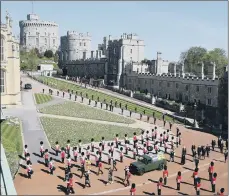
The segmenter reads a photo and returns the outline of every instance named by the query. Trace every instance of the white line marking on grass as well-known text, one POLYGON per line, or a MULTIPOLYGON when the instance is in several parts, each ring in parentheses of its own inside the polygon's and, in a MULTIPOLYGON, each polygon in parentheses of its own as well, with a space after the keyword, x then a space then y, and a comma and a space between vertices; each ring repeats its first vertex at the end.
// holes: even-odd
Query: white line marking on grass
MULTIPOLYGON (((131 188, 129 187, 122 187, 124 188, 120 188, 107 191, 97 193, 91 194, 88 195, 101 195, 113 193, 120 191, 127 190, 131 188)), ((139 187, 145 185, 153 183, 151 181, 147 181, 147 182, 135 185, 137 186, 135 187, 139 187)), ((199 171, 203 171, 206 169, 204 167, 208 166, 210 164, 208 163, 205 164, 198 167, 200 168, 198 169, 203 168, 205 169, 203 169, 199 171)), ((194 172, 191 170, 187 170, 189 169, 185 170, 181 172, 182 174, 190 172, 194 172)), ((168 179, 177 176, 177 173, 173 173, 175 174, 169 175, 168 179)), ((224 160, 224 158, 220 158, 219 160, 224 160)), ((228 174, 226 173, 223 176, 228 174)))

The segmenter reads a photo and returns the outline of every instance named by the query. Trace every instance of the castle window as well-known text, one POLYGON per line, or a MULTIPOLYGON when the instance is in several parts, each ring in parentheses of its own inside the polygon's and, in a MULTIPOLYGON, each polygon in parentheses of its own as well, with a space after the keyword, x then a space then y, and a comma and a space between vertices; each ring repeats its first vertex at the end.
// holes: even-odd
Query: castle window
POLYGON ((84 46, 86 46, 86 43, 84 43, 84 46))
POLYGON ((186 91, 190 90, 189 89, 189 86, 187 84, 186 86, 186 91))
POLYGON ((45 31, 45 35, 46 37, 46 33, 45 31))
POLYGON ((45 44, 47 44, 47 38, 45 38, 45 44))
POLYGON ((154 84, 154 80, 152 80, 151 83, 154 84))
POLYGON ((53 39, 53 45, 55 45, 55 39, 53 39))
POLYGON ((170 87, 170 83, 168 81, 167 86, 168 87, 170 87))
POLYGON ((208 93, 211 93, 212 92, 212 88, 210 87, 208 87, 208 93))
POLYGON ((36 35, 39 35, 38 31, 37 33, 36 31, 36 35))
POLYGON ((80 47, 82 45, 81 41, 80 43, 80 47))
POLYGON ((5 71, 1 70, 1 74, 0 77, 1 75, 0 80, 1 81, 0 88, 0 92, 3 93, 5 92, 5 71))
POLYGON ((199 86, 196 86, 196 92, 199 92, 199 86))
POLYGON ((177 82, 176 84, 176 88, 179 88, 179 84, 177 82))
POLYGON ((39 41, 37 37, 36 39, 36 45, 38 46, 39 45, 39 41))
POLYGON ((1 34, 1 51, 0 49, 1 55, 1 61, 5 60, 4 59, 4 53, 5 41, 3 36, 1 34))
POLYGON ((130 53, 132 54, 132 49, 130 49, 130 53))
POLYGON ((212 104, 211 99, 208 99, 207 102, 208 105, 211 105, 212 104))

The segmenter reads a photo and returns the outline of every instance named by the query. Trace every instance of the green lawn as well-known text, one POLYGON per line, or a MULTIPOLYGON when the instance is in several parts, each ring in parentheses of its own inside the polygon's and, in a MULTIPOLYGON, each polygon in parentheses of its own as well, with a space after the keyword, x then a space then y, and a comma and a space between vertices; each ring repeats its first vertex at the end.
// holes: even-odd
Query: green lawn
MULTIPOLYGON (((38 79, 39 81, 44 83, 50 86, 59 90, 63 90, 67 91, 69 89, 74 91, 74 94, 77 90, 79 96, 81 91, 84 98, 85 97, 87 92, 89 98, 91 98, 93 94, 94 95, 94 99, 100 98, 100 101, 103 101, 105 98, 107 102, 110 102, 110 100, 113 100, 113 104, 116 100, 118 104, 118 106, 121 102, 123 109, 127 103, 127 105, 128 110, 134 111, 136 107, 137 108, 137 112, 143 114, 144 109, 146 114, 147 115, 152 116, 154 111, 157 119, 162 119, 162 113, 156 111, 150 108, 145 107, 128 101, 120 99, 116 97, 108 95, 104 93, 98 92, 94 90, 90 89, 86 89, 78 85, 71 83, 67 81, 64 81, 53 78, 43 76, 39 76, 38 79)), ((172 121, 172 118, 167 116, 165 117, 167 121, 172 121)))
POLYGON ((21 130, 19 122, 19 120, 15 118, 14 119, 3 121, 1 124, 1 141, 5 150, 6 155, 11 172, 13 178, 18 169, 20 159, 18 155, 22 155, 23 150, 23 146, 21 130))
POLYGON ((126 133, 131 137, 132 137, 134 132, 135 132, 139 135, 141 131, 140 129, 136 129, 127 127, 123 127, 111 125, 102 124, 85 122, 72 120, 66 120, 54 118, 45 117, 41 117, 41 121, 49 141, 50 142, 52 146, 54 146, 56 141, 58 141, 60 145, 61 146, 65 146, 68 139, 70 139, 72 146, 77 145, 79 139, 81 139, 82 143, 90 143, 92 137, 96 142, 101 141, 101 136, 105 137, 105 140, 112 140, 114 139, 116 134, 119 134, 119 138, 124 138, 124 134, 126 133))
POLYGON ((38 93, 33 94, 35 95, 35 99, 37 104, 41 104, 51 101, 52 99, 51 95, 44 94, 38 93))
POLYGON ((130 124, 135 122, 134 120, 109 112, 78 103, 67 101, 65 102, 60 104, 48 106, 43 108, 39 110, 42 113, 51 114, 64 116, 68 116, 80 118, 92 119, 106 121, 112 122, 116 122, 130 124))

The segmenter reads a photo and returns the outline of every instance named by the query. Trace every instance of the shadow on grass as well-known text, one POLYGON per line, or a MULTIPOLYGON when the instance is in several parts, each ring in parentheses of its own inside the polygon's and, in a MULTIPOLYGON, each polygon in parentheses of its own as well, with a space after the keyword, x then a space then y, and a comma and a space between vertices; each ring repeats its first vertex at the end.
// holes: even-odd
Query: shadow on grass
POLYGON ((67 188, 62 185, 58 185, 57 188, 58 190, 62 192, 66 195, 67 195, 67 188))

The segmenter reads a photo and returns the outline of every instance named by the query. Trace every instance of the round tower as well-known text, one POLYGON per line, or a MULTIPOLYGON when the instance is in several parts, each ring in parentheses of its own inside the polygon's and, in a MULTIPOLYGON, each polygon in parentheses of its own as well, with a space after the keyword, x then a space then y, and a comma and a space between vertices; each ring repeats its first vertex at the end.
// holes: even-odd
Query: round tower
POLYGON ((73 31, 68 31, 67 34, 68 50, 68 60, 70 61, 79 59, 78 58, 77 43, 78 39, 77 41, 78 36, 77 32, 73 31))

